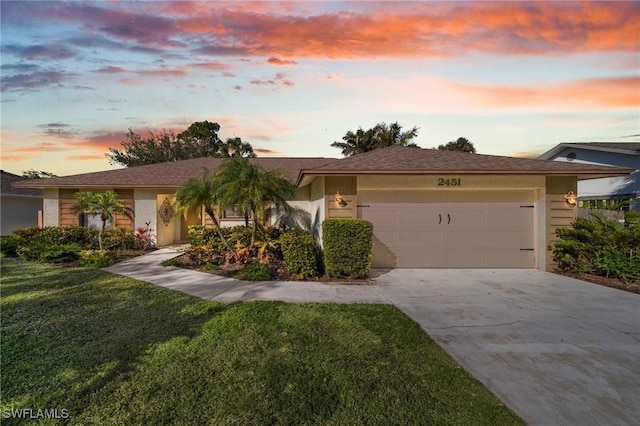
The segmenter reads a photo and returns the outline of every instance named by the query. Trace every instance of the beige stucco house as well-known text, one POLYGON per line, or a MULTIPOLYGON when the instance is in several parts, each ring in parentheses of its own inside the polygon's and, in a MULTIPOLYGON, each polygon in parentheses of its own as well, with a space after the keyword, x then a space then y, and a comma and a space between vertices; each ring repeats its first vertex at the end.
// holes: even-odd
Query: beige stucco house
MULTIPOLYGON (((554 240, 556 228, 569 225, 576 215, 574 203, 578 180, 624 175, 634 171, 625 168, 580 164, 403 147, 392 147, 341 159, 317 158, 256 158, 251 160, 268 170, 280 167, 297 188, 292 204, 309 212, 317 224, 330 217, 357 217, 371 221, 375 227, 373 267, 514 268, 552 269, 551 254, 547 248, 554 240)), ((118 217, 117 225, 131 228, 144 227, 149 221, 160 246, 185 239, 188 225, 206 224, 204 216, 194 211, 185 218, 173 216, 171 206, 176 190, 190 178, 201 176, 205 168, 212 172, 225 160, 213 158, 195 159, 55 178, 16 184, 23 187, 44 189, 44 226, 78 225, 78 217, 71 212, 75 193, 82 190, 116 190, 135 211, 135 222, 118 217)), ((242 218, 223 218, 223 225, 242 223, 242 218)))

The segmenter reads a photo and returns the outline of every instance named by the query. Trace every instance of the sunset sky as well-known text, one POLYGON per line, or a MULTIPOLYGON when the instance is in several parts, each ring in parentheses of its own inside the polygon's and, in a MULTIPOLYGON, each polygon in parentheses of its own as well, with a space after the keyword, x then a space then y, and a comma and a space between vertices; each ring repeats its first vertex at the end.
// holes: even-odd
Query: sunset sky
POLYGON ((259 156, 340 156, 340 150, 329 146, 350 130, 367 129, 380 122, 399 122, 404 128, 419 127, 418 146, 429 148, 465 136, 484 154, 535 156, 564 141, 640 141, 640 2, 226 2, 204 1, 151 2, 1 1, 1 105, 2 169, 19 174, 31 168, 63 175, 113 169, 104 155, 110 146, 118 148, 129 128, 144 135, 150 129, 184 130, 194 121, 210 120, 221 124, 220 138, 239 137, 252 145, 259 156))

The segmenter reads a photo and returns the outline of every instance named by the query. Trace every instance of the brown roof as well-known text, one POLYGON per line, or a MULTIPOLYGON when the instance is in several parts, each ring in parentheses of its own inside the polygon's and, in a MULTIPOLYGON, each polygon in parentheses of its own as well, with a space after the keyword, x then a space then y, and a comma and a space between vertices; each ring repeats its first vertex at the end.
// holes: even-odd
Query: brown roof
POLYGON ((13 184, 18 182, 27 180, 25 177, 6 172, 4 170, 0 170, 1 194, 4 195, 27 196, 34 197, 42 197, 43 193, 41 189, 18 188, 12 187, 13 184))
POLYGON ((466 174, 533 174, 556 175, 573 175, 581 178, 587 178, 622 175, 632 173, 632 169, 625 168, 572 163, 533 159, 498 156, 410 147, 393 146, 325 163, 316 167, 302 170, 297 182, 301 183, 303 176, 338 174, 451 174, 455 173, 466 174))
MULTIPOLYGON (((23 188, 38 188, 57 187, 61 188, 102 187, 114 188, 135 187, 166 187, 170 188, 183 186, 190 178, 200 178, 205 168, 212 172, 226 160, 219 158, 204 157, 195 159, 161 163, 113 170, 44 179, 30 180, 16 185, 23 188)), ((301 169, 317 167, 334 159, 320 158, 284 158, 267 157, 263 158, 253 158, 249 160, 268 170, 280 168, 287 178, 294 182, 298 176, 301 169)))
MULTIPOLYGON (((521 174, 572 175, 584 178, 625 175, 634 171, 624 168, 520 158, 485 155, 427 149, 394 146, 341 159, 319 158, 284 158, 268 157, 250 159, 267 170, 280 168, 291 181, 299 185, 304 176, 333 175, 383 174, 521 174)), ((226 159, 205 157, 201 158, 68 176, 26 181, 15 185, 22 188, 45 188, 49 187, 72 188, 165 187, 169 188, 180 187, 190 179, 200 177, 206 168, 212 172, 226 159)))

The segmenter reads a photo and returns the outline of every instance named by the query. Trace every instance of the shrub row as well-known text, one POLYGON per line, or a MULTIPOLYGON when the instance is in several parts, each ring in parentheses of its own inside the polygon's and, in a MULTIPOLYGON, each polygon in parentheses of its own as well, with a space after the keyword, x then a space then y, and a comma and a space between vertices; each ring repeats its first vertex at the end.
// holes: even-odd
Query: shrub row
POLYGON ((615 220, 608 220, 603 215, 592 214, 594 220, 579 218, 575 220, 570 228, 562 228, 555 231, 558 239, 552 246, 554 260, 559 270, 577 273, 591 273, 603 276, 621 279, 625 281, 640 281, 640 219, 626 221, 624 225, 615 220))
MULTIPOLYGON (((77 260, 81 258, 81 251, 86 250, 96 250, 98 246, 98 231, 84 227, 76 226, 68 227, 51 227, 39 228, 35 227, 16 229, 12 235, 3 237, 0 241, 0 251, 7 256, 13 257, 17 256, 27 260, 41 260, 46 262, 57 263, 77 260)), ((104 246, 106 250, 129 250, 134 248, 135 240, 133 232, 122 228, 105 231, 104 238, 104 246)))
POLYGON ((192 246, 189 255, 192 260, 201 266, 212 264, 219 264, 224 261, 244 264, 256 261, 266 264, 282 263, 288 274, 310 278, 319 276, 325 271, 332 277, 364 278, 368 275, 371 263, 371 252, 373 237, 373 227, 371 223, 360 219, 326 219, 323 224, 324 264, 322 253, 313 237, 306 231, 299 229, 286 230, 280 233, 275 227, 259 228, 254 246, 251 247, 251 229, 243 226, 221 229, 232 251, 227 250, 215 229, 193 226, 189 227, 188 238, 192 246))

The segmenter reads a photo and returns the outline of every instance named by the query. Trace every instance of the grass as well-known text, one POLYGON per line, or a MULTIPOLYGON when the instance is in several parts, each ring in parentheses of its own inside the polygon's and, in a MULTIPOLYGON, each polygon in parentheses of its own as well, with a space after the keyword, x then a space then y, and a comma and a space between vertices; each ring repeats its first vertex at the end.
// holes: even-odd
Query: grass
MULTIPOLYGON (((278 302, 255 302, 236 304, 210 302, 97 270, 51 266, 11 259, 2 259, 1 299, 2 340, 1 415, 12 409, 68 409, 67 424, 257 424, 333 425, 356 424, 523 424, 521 420, 451 359, 416 324, 392 305, 289 304, 278 302)), ((19 420, 3 418, 3 424, 17 424, 19 420)), ((55 420, 45 420, 40 424, 54 424, 55 420)))

